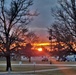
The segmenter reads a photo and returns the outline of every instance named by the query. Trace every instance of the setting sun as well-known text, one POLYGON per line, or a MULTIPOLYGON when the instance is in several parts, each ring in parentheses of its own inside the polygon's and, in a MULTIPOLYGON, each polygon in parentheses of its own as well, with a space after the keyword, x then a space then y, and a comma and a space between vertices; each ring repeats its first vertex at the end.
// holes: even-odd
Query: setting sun
POLYGON ((38 48, 38 51, 42 51, 42 48, 38 48))

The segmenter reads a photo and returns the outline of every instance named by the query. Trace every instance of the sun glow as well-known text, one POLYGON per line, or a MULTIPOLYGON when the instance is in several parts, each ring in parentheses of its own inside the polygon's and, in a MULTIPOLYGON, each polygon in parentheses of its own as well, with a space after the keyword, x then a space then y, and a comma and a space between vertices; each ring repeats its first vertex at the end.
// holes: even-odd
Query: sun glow
POLYGON ((47 46, 51 44, 49 43, 36 43, 32 45, 36 46, 47 46))
POLYGON ((38 48, 38 51, 42 51, 42 48, 38 48))

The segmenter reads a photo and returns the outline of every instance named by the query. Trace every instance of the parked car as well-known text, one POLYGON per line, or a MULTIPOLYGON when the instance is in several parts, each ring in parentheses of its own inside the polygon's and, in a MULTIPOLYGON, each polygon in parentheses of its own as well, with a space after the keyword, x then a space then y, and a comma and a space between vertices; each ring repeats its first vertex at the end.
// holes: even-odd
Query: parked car
POLYGON ((67 57, 66 55, 66 60, 69 61, 76 61, 76 55, 68 55, 67 57))
POLYGON ((66 61, 66 57, 57 57, 56 60, 59 61, 66 61))
POLYGON ((42 61, 48 61, 48 58, 43 58, 42 61))

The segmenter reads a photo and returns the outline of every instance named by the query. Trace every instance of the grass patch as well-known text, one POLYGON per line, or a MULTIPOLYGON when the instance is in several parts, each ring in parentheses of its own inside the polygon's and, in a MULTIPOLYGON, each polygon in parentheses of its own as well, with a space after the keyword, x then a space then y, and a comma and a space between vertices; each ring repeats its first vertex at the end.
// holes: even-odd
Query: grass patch
MULTIPOLYGON (((54 66, 39 66, 35 65, 35 68, 34 68, 34 65, 15 65, 17 66, 13 65, 12 66, 12 72, 18 72, 22 73, 28 71, 34 71, 34 70, 35 69, 35 71, 38 70, 44 70, 51 69, 55 69, 59 67, 54 66)), ((30 74, 35 75, 33 74, 37 75, 76 75, 76 67, 71 67, 73 68, 61 70, 51 71, 37 72, 34 73, 34 72, 33 72, 26 74, 22 74, 25 75, 29 75, 30 74), (72 70, 72 74, 71 72, 72 70), (66 73, 67 73, 68 74, 66 74, 66 73)), ((76 62, 60 62, 56 61, 58 62, 54 61, 57 62, 54 64, 76 64, 76 62)), ((6 66, 2 65, 4 66, 0 65, 0 72, 6 72, 6 66)), ((38 64, 48 64, 51 62, 47 61, 49 62, 35 61, 37 65, 38 64)), ((33 61, 30 63, 27 61, 22 61, 22 64, 29 64, 33 64, 34 61, 33 61)), ((19 64, 20 61, 11 61, 12 64, 19 64)), ((6 61, 0 61, 0 64, 6 64, 6 61)), ((16 75, 16 74, 15 73, 15 75, 16 75)), ((20 75, 20 74, 19 73, 19 75, 20 75)))
POLYGON ((34 69, 37 70, 43 70, 48 69, 52 69, 57 68, 52 66, 53 67, 50 66, 36 66, 32 65, 30 66, 12 66, 12 70, 15 71, 34 71, 34 69))
POLYGON ((0 66, 0 72, 5 72, 6 68, 5 66, 0 66))
MULTIPOLYGON (((76 67, 72 67, 67 69, 63 69, 64 70, 44 71, 44 72, 32 72, 27 74, 27 75, 30 75, 31 74, 33 75, 35 74, 35 75, 76 75, 76 67), (66 74, 66 73, 68 73, 66 74), (71 72, 72 72, 72 73, 71 72)), ((27 71, 34 71, 34 66, 33 65, 29 65, 29 66, 22 66, 22 65, 18 65, 18 66, 12 66, 12 69, 13 71, 12 72, 19 72, 22 73, 27 71)), ((54 69, 57 68, 57 67, 54 66, 37 66, 37 65, 35 66, 35 71, 37 70, 47 70, 47 69, 54 69)), ((0 72, 5 72, 5 66, 0 66, 0 72)), ((25 74, 26 74, 26 73, 25 74)), ((24 74, 23 75, 24 75, 24 74)))
POLYGON ((34 74, 41 75, 66 75, 60 71, 49 71, 47 72, 40 72, 38 74, 38 72, 34 74))
POLYGON ((29 73, 27 74, 31 74, 42 75, 76 75, 76 68, 71 68, 73 69, 65 69, 61 70, 49 71, 41 72, 29 73))

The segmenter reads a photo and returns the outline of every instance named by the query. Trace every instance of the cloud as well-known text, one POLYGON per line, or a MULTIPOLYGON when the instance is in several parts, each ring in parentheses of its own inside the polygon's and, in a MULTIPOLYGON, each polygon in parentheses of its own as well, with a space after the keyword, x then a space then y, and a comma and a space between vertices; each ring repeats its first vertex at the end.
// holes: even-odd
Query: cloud
POLYGON ((46 28, 41 28, 35 27, 33 28, 29 28, 29 30, 34 32, 41 40, 43 42, 49 42, 48 35, 49 37, 48 33, 48 29, 46 28))
POLYGON ((39 16, 35 17, 33 22, 32 23, 31 22, 29 26, 30 30, 34 31, 41 36, 46 37, 48 36, 48 32, 47 28, 51 26, 50 25, 54 22, 54 19, 51 12, 51 8, 55 8, 56 4, 57 4, 57 0, 34 0, 34 5, 30 8, 33 9, 38 9, 38 12, 41 14, 39 16))
POLYGON ((33 4, 32 9, 38 9, 38 11, 40 14, 41 15, 37 16, 31 24, 33 27, 41 27, 39 28, 43 27, 41 28, 45 27, 45 28, 50 26, 50 25, 53 21, 54 19, 51 12, 51 8, 54 8, 56 6, 57 2, 57 0, 34 0, 34 6, 33 4))

